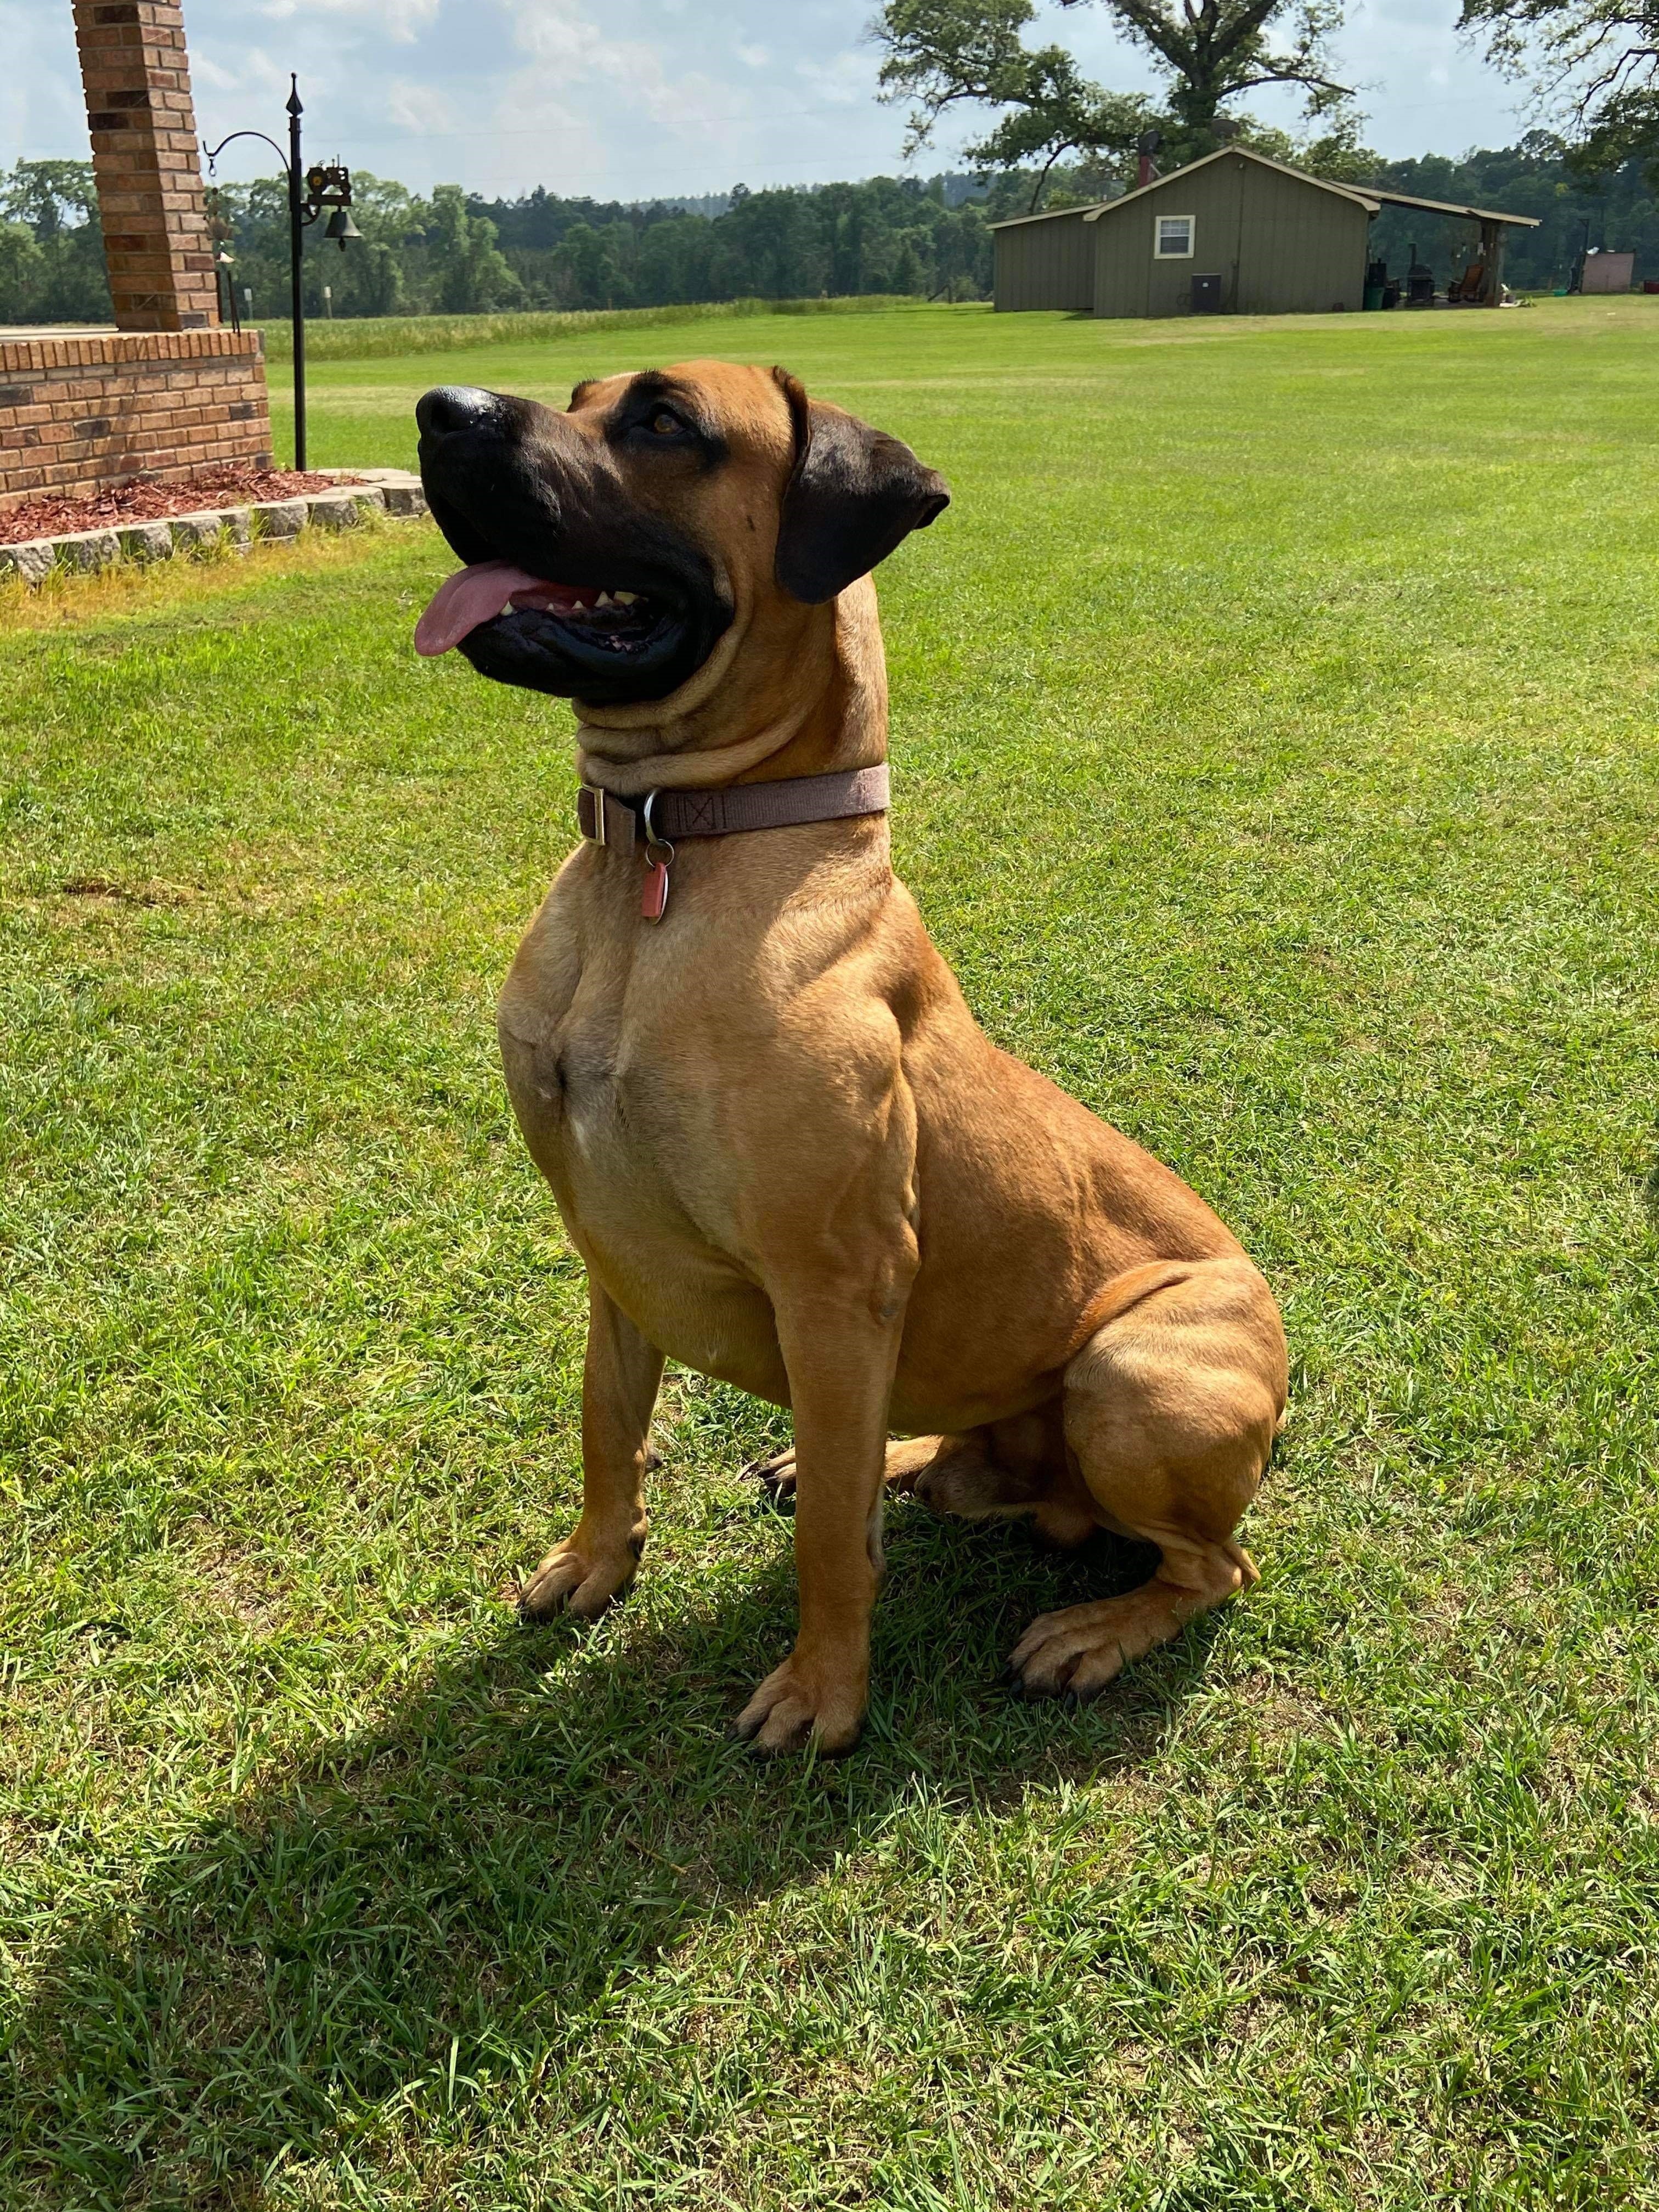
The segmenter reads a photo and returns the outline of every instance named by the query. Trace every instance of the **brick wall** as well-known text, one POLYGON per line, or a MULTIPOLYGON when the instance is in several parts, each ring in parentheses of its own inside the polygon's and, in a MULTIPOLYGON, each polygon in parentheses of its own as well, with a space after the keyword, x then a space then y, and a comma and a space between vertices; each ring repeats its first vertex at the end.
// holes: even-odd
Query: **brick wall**
POLYGON ((117 332, 0 341, 0 510, 40 494, 87 495, 137 477, 175 482, 224 464, 270 465, 271 440, 261 341, 257 333, 234 334, 218 326, 216 284, 197 149, 181 0, 72 0, 117 332))
POLYGON ((218 323, 217 281, 206 221, 180 0, 73 0, 73 12, 86 100, 105 248, 117 327, 122 331, 173 331, 210 328, 218 323))
POLYGON ((204 469, 231 464, 270 465, 271 439, 260 334, 216 328, 179 332, 118 333, 0 341, 0 511, 42 493, 83 496, 136 477, 178 482, 204 469))

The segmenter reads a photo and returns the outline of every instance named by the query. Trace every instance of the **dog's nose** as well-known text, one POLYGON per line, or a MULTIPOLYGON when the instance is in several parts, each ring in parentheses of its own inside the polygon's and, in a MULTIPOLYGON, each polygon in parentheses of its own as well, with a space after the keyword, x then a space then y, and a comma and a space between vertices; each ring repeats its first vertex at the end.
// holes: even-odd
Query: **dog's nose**
POLYGON ((438 436, 479 428, 499 406, 496 394, 477 387, 442 386, 428 391, 417 403, 416 412, 418 428, 423 436, 438 436))

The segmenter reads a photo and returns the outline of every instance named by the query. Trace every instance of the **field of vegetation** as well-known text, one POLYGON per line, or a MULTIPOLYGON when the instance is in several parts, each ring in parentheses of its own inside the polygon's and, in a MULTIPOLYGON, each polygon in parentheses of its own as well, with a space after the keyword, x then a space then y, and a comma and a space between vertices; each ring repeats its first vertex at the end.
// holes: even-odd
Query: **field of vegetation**
POLYGON ((494 1056, 493 994, 571 834, 568 712, 412 654, 411 623, 451 557, 423 524, 0 602, 0 2203, 18 2212, 636 2206, 1267 2212, 1659 2206, 1659 1872, 1653 872, 1659 812, 1658 300, 1504 313, 1133 325, 944 309, 580 331, 536 344, 319 364, 313 454, 325 464, 407 462, 417 392, 459 379, 561 399, 579 375, 705 353, 771 360, 910 441, 951 479, 956 504, 884 568, 900 866, 988 1029, 1178 1167, 1236 1226, 1283 1299, 1294 1357, 1293 1416, 1245 1534, 1264 1579, 1085 1709, 1019 1704, 999 1669, 1034 1612, 1111 1585, 1113 1550, 1056 1564, 1020 1537, 891 1510, 870 1730, 850 1759, 757 1764, 725 1730, 793 1630, 790 1530, 738 1472, 787 1425, 725 1389, 670 1372, 651 1547, 635 1595, 594 1631, 521 1629, 495 1595, 574 1515, 580 1273, 514 1128, 494 1056))

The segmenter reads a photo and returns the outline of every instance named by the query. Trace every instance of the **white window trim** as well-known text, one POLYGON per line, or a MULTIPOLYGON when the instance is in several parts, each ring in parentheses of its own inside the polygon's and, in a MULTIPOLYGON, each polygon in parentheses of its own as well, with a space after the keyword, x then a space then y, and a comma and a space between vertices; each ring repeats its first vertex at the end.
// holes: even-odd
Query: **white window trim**
POLYGON ((1172 215, 1161 212, 1154 216, 1153 256, 1158 259, 1191 258, 1195 257, 1195 217, 1191 215, 1172 215), (1164 250, 1162 240, 1162 225, 1166 222, 1186 222, 1188 243, 1184 250, 1171 252, 1164 250))

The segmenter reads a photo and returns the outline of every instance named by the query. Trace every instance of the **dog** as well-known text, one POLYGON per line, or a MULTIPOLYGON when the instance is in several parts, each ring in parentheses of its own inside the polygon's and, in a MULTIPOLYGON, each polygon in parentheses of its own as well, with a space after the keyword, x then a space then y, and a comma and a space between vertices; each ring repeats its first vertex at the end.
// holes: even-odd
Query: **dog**
POLYGON ((864 1718, 886 1488, 969 1518, 1024 1516, 1060 1546, 1105 1529, 1157 1546, 1161 1564, 1140 1589, 1034 1620, 1009 1662, 1027 1695, 1094 1696, 1128 1663, 1258 1578, 1234 1531, 1257 1489, 1286 1400, 1286 1344, 1275 1301, 1236 1238, 1175 1173, 985 1037, 891 866, 885 798, 888 696, 872 568, 949 504, 945 483, 903 443, 808 395, 784 370, 702 361, 579 384, 566 411, 474 388, 434 389, 417 406, 422 476, 433 516, 462 562, 422 617, 416 643, 431 656, 456 647, 482 675, 574 701, 582 835, 523 940, 499 1000, 500 1047, 515 1116, 588 1273, 580 1519, 519 1592, 523 1615, 597 1617, 632 1581, 646 1540, 649 1431, 665 1355, 792 1411, 794 1445, 761 1471, 794 1496, 799 1635, 734 1723, 761 1750, 850 1748, 864 1718))

